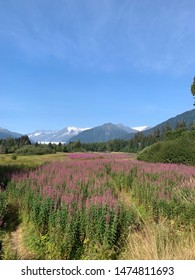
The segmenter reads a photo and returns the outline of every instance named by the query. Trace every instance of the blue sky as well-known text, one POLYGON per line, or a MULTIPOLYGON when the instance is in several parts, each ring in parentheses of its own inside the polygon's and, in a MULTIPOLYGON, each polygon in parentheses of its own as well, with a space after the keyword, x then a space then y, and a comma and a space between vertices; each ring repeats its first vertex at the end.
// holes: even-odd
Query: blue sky
POLYGON ((54 0, 0 0, 0 127, 23 133, 31 132, 37 129, 60 129, 66 126, 89 127, 100 125, 107 122, 122 123, 131 127, 144 125, 153 126, 169 118, 188 110, 193 109, 193 100, 190 89, 191 84, 195 75, 195 0, 189 0, 54 0))

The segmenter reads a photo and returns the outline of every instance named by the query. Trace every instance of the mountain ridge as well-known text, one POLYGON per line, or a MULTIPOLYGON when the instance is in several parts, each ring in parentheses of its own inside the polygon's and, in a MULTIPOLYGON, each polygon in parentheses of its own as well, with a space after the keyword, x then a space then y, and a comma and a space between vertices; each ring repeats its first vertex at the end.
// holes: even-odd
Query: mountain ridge
POLYGON ((98 126, 97 126, 86 131, 84 131, 73 137, 69 139, 69 142, 72 142, 79 141, 83 143, 87 143, 104 142, 115 139, 124 137, 128 135, 130 131, 135 133, 136 131, 129 127, 119 124, 105 123, 105 124, 98 126))
POLYGON ((0 139, 5 139, 10 137, 11 138, 18 138, 22 136, 22 134, 15 132, 13 132, 7 129, 3 128, 0 127, 0 139))
POLYGON ((162 132, 162 131, 166 126, 170 126, 172 130, 176 129, 176 128, 179 123, 184 123, 188 128, 194 122, 195 124, 195 109, 191 109, 193 110, 189 110, 177 115, 174 117, 169 118, 168 120, 164 121, 161 123, 145 131, 144 134, 148 135, 149 134, 154 133, 154 131, 158 129, 162 132))
MULTIPOLYGON (((153 127, 143 131, 144 135, 147 135, 152 134, 156 131, 159 131, 160 134, 167 126, 174 130, 177 126, 178 123, 185 123, 185 124, 188 128, 193 123, 195 123, 195 109, 191 109, 175 116, 176 117, 172 117, 167 120, 160 123, 153 127)), ((132 139, 135 135, 134 133, 130 133, 129 135, 122 139, 128 140, 132 139)))
MULTIPOLYGON (((117 139, 131 140, 135 135, 135 134, 141 131, 145 134, 143 135, 153 134, 154 132, 159 130, 160 132, 167 126, 172 127, 170 128, 175 129, 178 123, 184 122, 188 127, 194 122, 195 124, 195 109, 191 109, 175 116, 151 128, 146 126, 129 127, 119 123, 119 124, 106 123, 92 128, 79 128, 72 126, 68 126, 60 130, 37 130, 32 133, 26 133, 32 142, 57 142, 66 143, 72 141, 84 141, 84 143, 97 142, 102 142, 117 139)), ((9 131, 8 129, 0 128, 0 139, 5 139, 9 137, 18 138, 25 134, 9 131)))
MULTIPOLYGON (((131 132, 138 132, 138 130, 135 130, 129 127, 122 124, 117 124, 107 123, 102 125, 91 128, 79 128, 72 126, 59 130, 53 130, 55 131, 49 130, 37 130, 32 133, 28 134, 29 138, 34 142, 45 143, 53 142, 51 143, 59 143, 57 142, 66 143, 72 141, 77 141, 77 135, 79 138, 84 136, 80 133, 84 133, 85 131, 101 129, 103 126, 103 130, 106 130, 106 125, 108 130, 105 135, 100 137, 98 135, 98 141, 107 141, 110 139, 109 134, 112 134, 111 130, 109 133, 109 126, 114 126, 115 128, 114 129, 122 130, 124 132, 125 130, 125 135, 126 135, 131 132)), ((116 134, 116 137, 120 136, 124 136, 124 133, 123 133, 116 134)), ((115 134, 113 134, 112 139, 115 138, 115 134)), ((93 139, 93 143, 95 141, 96 143, 96 139, 93 139)), ((96 132, 93 132, 94 135, 96 135, 96 132)))

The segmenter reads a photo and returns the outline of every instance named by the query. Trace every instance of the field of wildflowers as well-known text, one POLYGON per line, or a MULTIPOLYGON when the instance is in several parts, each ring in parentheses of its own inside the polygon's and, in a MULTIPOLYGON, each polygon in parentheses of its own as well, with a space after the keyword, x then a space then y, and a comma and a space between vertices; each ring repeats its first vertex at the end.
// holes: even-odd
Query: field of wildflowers
MULTIPOLYGON (((188 232, 194 236, 195 214, 195 167, 172 164, 148 163, 132 160, 128 154, 75 153, 64 155, 64 160, 52 162, 24 172, 12 172, 6 192, 0 193, 7 197, 7 205, 17 205, 20 219, 25 226, 24 235, 24 242, 29 250, 34 252, 35 259, 116 259, 122 257, 128 258, 128 254, 124 254, 127 242, 131 242, 131 236, 143 231, 146 224, 151 223, 156 225, 160 224, 163 219, 177 231, 188 232)), ((6 213, 5 203, 3 202, 0 210, 1 220, 6 213)))

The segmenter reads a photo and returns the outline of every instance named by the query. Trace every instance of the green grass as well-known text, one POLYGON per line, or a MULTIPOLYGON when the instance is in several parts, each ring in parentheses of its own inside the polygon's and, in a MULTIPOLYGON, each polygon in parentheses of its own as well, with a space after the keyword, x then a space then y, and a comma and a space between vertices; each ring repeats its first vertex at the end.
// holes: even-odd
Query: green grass
POLYGON ((21 167, 19 166, 32 167, 36 167, 36 166, 44 164, 48 162, 57 161, 61 161, 65 159, 66 158, 65 153, 57 153, 55 154, 37 155, 27 155, 25 156, 19 155, 18 154, 16 159, 13 159, 12 157, 13 155, 12 154, 0 155, 0 167, 3 166, 16 166, 21 167))

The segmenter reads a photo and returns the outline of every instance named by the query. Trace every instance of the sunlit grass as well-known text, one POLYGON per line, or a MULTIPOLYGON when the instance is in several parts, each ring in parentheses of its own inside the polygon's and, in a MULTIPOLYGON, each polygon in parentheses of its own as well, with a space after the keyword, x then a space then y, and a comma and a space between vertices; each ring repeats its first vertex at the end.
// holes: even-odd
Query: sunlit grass
POLYGON ((25 156, 21 155, 17 155, 17 158, 14 160, 12 156, 12 154, 0 155, 0 166, 10 165, 9 166, 15 165, 20 166, 27 166, 31 167, 41 165, 48 162, 58 161, 62 161, 65 160, 66 156, 65 153, 58 153, 54 154, 38 155, 27 155, 25 156))
POLYGON ((119 259, 148 260, 195 260, 195 237, 194 228, 190 227, 186 228, 180 228, 174 224, 174 221, 169 221, 166 219, 162 219, 157 224, 153 222, 149 222, 145 223, 142 229, 138 231, 130 231, 129 235, 124 246, 124 250, 119 257, 119 259))

